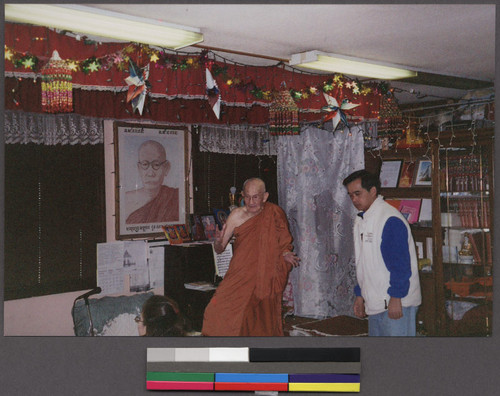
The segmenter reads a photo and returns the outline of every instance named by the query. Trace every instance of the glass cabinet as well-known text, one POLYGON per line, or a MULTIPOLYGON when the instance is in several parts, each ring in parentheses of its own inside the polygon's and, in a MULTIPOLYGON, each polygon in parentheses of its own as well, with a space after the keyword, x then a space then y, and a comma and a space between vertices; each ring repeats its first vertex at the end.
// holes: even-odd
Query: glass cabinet
POLYGON ((417 221, 409 220, 418 256, 422 302, 417 315, 417 330, 420 336, 489 336, 492 332, 493 249, 494 167, 494 130, 490 128, 475 131, 465 130, 430 133, 424 147, 407 149, 395 148, 380 151, 378 156, 369 151, 365 157, 365 168, 381 175, 385 161, 394 166, 401 162, 400 172, 393 172, 399 180, 381 189, 381 193, 388 203, 394 204, 404 214, 403 203, 420 202, 420 213, 417 221), (406 181, 406 171, 413 165, 412 182, 406 181))
POLYGON ((460 147, 438 148, 437 158, 439 187, 439 216, 441 233, 440 270, 443 289, 439 294, 445 309, 441 316, 443 335, 470 336, 491 335, 491 313, 493 276, 492 233, 493 209, 492 144, 488 145, 471 145, 460 147))

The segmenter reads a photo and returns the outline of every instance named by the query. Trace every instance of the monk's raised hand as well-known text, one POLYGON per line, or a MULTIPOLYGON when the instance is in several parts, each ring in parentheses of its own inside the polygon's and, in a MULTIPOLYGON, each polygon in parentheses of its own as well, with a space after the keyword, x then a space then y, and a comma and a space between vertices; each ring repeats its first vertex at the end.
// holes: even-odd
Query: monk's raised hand
POLYGON ((218 226, 217 228, 216 226, 216 239, 221 243, 222 243, 226 229, 226 224, 224 224, 221 231, 218 226))
POLYGON ((219 254, 223 252, 225 247, 224 244, 224 237, 226 229, 226 224, 224 224, 222 230, 219 230, 219 227, 216 227, 216 237, 214 242, 214 246, 215 252, 219 254))

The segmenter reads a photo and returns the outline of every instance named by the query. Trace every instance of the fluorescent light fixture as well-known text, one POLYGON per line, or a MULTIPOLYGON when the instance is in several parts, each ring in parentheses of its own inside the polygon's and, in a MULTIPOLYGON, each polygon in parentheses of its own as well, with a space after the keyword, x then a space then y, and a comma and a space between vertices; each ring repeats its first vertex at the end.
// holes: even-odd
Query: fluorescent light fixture
POLYGON ((385 80, 399 79, 417 76, 417 72, 401 68, 386 64, 370 61, 366 61, 356 58, 333 54, 324 53, 319 51, 310 51, 293 55, 290 60, 289 65, 339 73, 349 75, 368 77, 385 80))
POLYGON ((74 5, 22 4, 5 4, 5 20, 13 22, 26 23, 43 26, 106 38, 153 45, 173 49, 177 49, 195 44, 203 41, 203 36, 198 29, 171 24, 156 20, 137 17, 90 7, 74 5))

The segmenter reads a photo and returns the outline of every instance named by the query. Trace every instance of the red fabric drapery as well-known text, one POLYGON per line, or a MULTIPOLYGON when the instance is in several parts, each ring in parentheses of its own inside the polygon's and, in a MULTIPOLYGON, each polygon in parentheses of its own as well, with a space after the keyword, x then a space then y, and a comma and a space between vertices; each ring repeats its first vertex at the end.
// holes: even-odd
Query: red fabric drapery
MULTIPOLYGON (((217 81, 222 99, 222 117, 218 121, 209 106, 206 98, 205 69, 203 64, 189 67, 184 70, 174 70, 158 62, 152 62, 141 46, 135 46, 135 50, 128 55, 140 66, 150 65, 149 81, 152 86, 148 91, 143 115, 133 114, 131 104, 125 102, 127 87, 125 80, 129 75, 128 68, 120 71, 112 61, 107 69, 86 73, 80 70, 73 72, 74 102, 74 113, 97 117, 149 119, 169 122, 239 124, 244 123, 261 124, 269 122, 268 108, 272 99, 255 96, 255 90, 273 92, 286 88, 309 93, 309 98, 297 100, 300 121, 320 120, 323 114, 318 112, 326 103, 321 90, 312 94, 308 88, 322 86, 333 75, 314 75, 287 69, 279 65, 267 67, 247 66, 225 62, 215 62, 219 68, 224 68, 224 72, 213 76, 217 81), (233 79, 233 85, 227 85, 227 79, 233 79)), ((5 75, 18 77, 6 78, 6 108, 36 112, 41 111, 39 79, 32 80, 51 55, 53 50, 57 50, 63 60, 82 61, 93 57, 111 59, 110 55, 121 52, 130 43, 89 43, 42 27, 11 23, 5 23, 5 46, 19 54, 30 54, 38 58, 40 64, 35 71, 16 66, 12 61, 5 60, 5 75)), ((354 94, 351 88, 335 86, 328 94, 336 98, 340 104, 344 98, 361 105, 347 113, 356 120, 377 119, 381 94, 375 91, 366 95, 354 94)), ((187 58, 198 58, 200 53, 183 55, 187 58)))

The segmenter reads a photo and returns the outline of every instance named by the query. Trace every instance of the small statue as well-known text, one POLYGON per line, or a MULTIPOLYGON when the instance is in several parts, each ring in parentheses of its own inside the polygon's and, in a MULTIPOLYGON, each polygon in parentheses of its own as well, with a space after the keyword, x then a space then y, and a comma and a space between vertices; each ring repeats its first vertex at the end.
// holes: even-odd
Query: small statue
POLYGON ((459 263, 466 264, 473 264, 473 261, 472 246, 470 242, 468 233, 464 233, 464 241, 462 245, 462 249, 459 252, 459 259, 458 257, 459 263))

